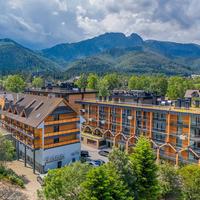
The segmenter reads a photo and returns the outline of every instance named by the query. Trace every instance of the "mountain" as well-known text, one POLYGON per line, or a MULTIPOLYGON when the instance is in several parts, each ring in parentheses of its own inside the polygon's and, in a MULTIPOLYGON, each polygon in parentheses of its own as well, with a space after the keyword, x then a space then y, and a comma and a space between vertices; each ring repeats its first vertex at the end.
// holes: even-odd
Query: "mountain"
POLYGON ((109 72, 116 72, 126 74, 153 74, 160 73, 170 75, 190 75, 193 70, 189 67, 185 65, 176 62, 164 56, 154 52, 150 52, 142 50, 130 49, 112 49, 103 53, 93 56, 87 57, 83 59, 80 59, 70 63, 66 71, 66 77, 75 76, 81 73, 88 73, 92 72, 94 73, 103 74, 109 72))
POLYGON ((21 45, 10 39, 0 39, 0 69, 1 75, 6 75, 12 73, 19 73, 17 72, 28 74, 28 73, 37 72, 41 74, 48 75, 54 75, 55 72, 61 70, 59 65, 56 63, 29 49, 24 47, 21 45))
POLYGON ((134 73, 138 74, 149 73, 162 73, 168 75, 174 75, 178 74, 183 75, 188 75, 200 73, 200 46, 196 44, 184 44, 172 42, 149 40, 143 40, 138 34, 134 33, 129 36, 127 36, 122 33, 106 33, 90 39, 89 39, 74 43, 59 44, 50 48, 41 50, 37 52, 26 48, 19 44, 9 39, 0 40, 0 69, 3 74, 22 72, 30 73, 39 72, 45 75, 58 75, 68 77, 78 75, 83 72, 95 72, 99 74, 104 74, 108 72, 116 72, 129 74, 134 73))
POLYGON ((57 45, 51 48, 42 50, 41 54, 46 57, 63 66, 68 76, 79 74, 81 72, 96 72, 100 74, 116 70, 126 73, 163 73, 169 75, 179 74, 188 75, 192 73, 200 73, 200 46, 196 44, 184 44, 172 42, 149 40, 143 40, 138 34, 134 33, 129 36, 127 36, 122 33, 105 33, 105 34, 83 41, 75 43, 69 43, 57 45))
POLYGON ((94 38, 75 43, 70 43, 57 45, 51 48, 42 50, 42 54, 46 57, 58 62, 62 64, 66 62, 72 61, 89 56, 91 56, 110 49, 115 48, 125 48, 137 46, 142 46, 143 42, 142 38, 138 35, 134 33, 127 37, 122 33, 106 33, 104 34, 94 38))

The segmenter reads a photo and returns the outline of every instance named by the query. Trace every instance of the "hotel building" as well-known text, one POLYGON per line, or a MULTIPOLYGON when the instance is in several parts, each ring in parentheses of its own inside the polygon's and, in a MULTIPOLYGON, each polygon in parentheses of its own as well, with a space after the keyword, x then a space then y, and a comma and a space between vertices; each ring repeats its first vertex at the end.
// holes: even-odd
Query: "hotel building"
POLYGON ((23 94, 0 94, 1 114, 1 121, 2 127, 11 133, 16 145, 17 157, 23 159, 26 165, 28 162, 33 168, 33 172, 36 168, 41 173, 47 172, 50 169, 59 168, 77 160, 79 160, 80 154, 80 120, 78 115, 74 108, 65 100, 61 98, 23 94))
POLYGON ((186 100, 183 108, 181 104, 177 103, 173 106, 170 101, 164 105, 148 104, 143 104, 140 102, 123 102, 120 100, 115 101, 81 100, 76 102, 82 105, 81 114, 86 120, 82 126, 81 135, 81 139, 84 144, 97 148, 106 147, 104 146, 111 147, 116 146, 123 150, 130 151, 135 144, 139 136, 143 135, 149 138, 150 141, 158 161, 162 158, 163 159, 171 160, 177 165, 181 163, 196 163, 200 164, 200 108, 189 107, 188 101, 186 100))

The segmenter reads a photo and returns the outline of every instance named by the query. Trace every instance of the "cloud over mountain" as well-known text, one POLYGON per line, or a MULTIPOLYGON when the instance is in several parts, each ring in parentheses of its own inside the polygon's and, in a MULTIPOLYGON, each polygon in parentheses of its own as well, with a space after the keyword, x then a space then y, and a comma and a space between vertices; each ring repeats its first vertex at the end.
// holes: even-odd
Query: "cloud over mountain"
POLYGON ((30 47, 41 48, 51 46, 57 43, 68 42, 73 42, 81 40, 101 34, 105 32, 122 32, 128 35, 133 32, 136 32, 146 38, 151 38, 161 40, 170 40, 180 42, 193 42, 200 43, 199 35, 200 31, 199 21, 200 17, 200 5, 198 0, 122 0, 124 1, 116 0, 48 0, 0 0, 0 38, 4 38, 7 37, 12 38, 30 47))

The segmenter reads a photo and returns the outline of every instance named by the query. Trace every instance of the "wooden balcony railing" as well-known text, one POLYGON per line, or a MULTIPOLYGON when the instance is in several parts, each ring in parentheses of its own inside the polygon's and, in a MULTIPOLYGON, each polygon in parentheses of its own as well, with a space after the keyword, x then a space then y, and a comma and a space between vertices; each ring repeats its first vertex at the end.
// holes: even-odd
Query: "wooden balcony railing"
POLYGON ((79 118, 69 118, 71 119, 67 119, 59 120, 49 121, 45 122, 45 125, 59 124, 64 123, 76 122, 80 120, 79 118))
POLYGON ((44 147, 46 149, 60 146, 65 145, 77 143, 81 142, 80 141, 79 139, 75 139, 75 140, 64 141, 62 142, 51 144, 45 144, 44 147))
POLYGON ((57 136, 60 135, 73 133, 78 132, 81 130, 77 128, 77 129, 66 130, 64 131, 55 132, 45 133, 45 137, 57 136))

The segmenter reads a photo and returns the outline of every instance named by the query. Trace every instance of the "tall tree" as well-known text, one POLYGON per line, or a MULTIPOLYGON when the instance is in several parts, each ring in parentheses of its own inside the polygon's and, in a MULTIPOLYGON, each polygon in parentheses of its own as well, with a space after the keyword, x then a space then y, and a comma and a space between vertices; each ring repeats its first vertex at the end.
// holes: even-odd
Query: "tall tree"
POLYGON ((117 89, 120 87, 120 81, 119 76, 115 73, 111 74, 108 74, 103 77, 103 80, 104 78, 107 82, 108 86, 108 90, 112 90, 117 89))
POLYGON ((80 185, 85 179, 88 172, 91 166, 77 162, 60 169, 50 170, 48 173, 47 177, 45 177, 45 182, 43 190, 43 192, 47 200, 55 199, 56 200, 64 199, 73 200, 79 199, 79 195, 82 189, 80 185))
POLYGON ((149 140, 143 136, 141 136, 138 141, 135 148, 134 149, 134 153, 130 155, 130 159, 133 171, 134 171, 136 177, 135 194, 135 199, 138 200, 157 200, 159 195, 160 190, 159 187, 158 183, 157 176, 158 169, 155 162, 155 156, 151 148, 151 146, 149 140))
POLYGON ((100 80, 98 84, 99 96, 104 97, 110 96, 109 95, 109 88, 107 80, 103 78, 103 79, 100 80))
POLYGON ((15 93, 21 92, 25 89, 25 85, 26 85, 24 80, 23 79, 20 75, 9 75, 5 81, 5 89, 8 91, 13 92, 17 92, 15 93))
POLYGON ((190 79, 182 78, 184 77, 173 76, 175 77, 170 77, 168 83, 167 96, 171 99, 183 98, 185 93, 187 89, 193 89, 193 86, 194 88, 192 81, 190 79))
POLYGON ((157 94, 158 95, 165 96, 166 94, 168 85, 168 81, 166 77, 162 76, 151 76, 150 79, 149 91, 157 94))
POLYGON ((10 140, 6 139, 4 135, 3 137, 3 134, 0 133, 0 165, 3 164, 5 164, 6 161, 9 161, 13 159, 15 155, 15 151, 13 150, 15 150, 13 144, 10 140))
POLYGON ((189 200, 195 200, 199 199, 200 195, 200 189, 199 191, 200 185, 200 167, 197 165, 187 165, 180 169, 179 172, 182 178, 183 182, 182 192, 183 194, 183 198, 189 200))
POLYGON ((182 183, 180 175, 178 174, 178 170, 175 166, 167 162, 160 165, 159 166, 159 174, 158 178, 161 189, 161 197, 165 199, 165 200, 169 200, 178 199, 181 197, 181 191, 182 183))
POLYGON ((110 165, 112 165, 114 170, 115 169, 118 172, 121 178, 127 185, 129 190, 129 194, 133 196, 134 196, 135 188, 135 184, 136 178, 134 174, 133 170, 131 170, 131 167, 128 155, 123 151, 119 150, 118 148, 114 148, 110 154, 109 155, 109 161, 110 165))
POLYGON ((128 190, 126 185, 127 184, 123 182, 118 174, 118 172, 111 166, 107 164, 106 164, 97 168, 93 168, 88 174, 85 182, 82 183, 83 189, 80 196, 80 200, 130 200, 134 199, 132 197, 128 195, 128 190))
POLYGON ((97 74, 90 73, 87 79, 87 88, 97 90, 98 86, 98 78, 97 74))
POLYGON ((81 75, 77 81, 75 83, 78 87, 79 88, 85 90, 87 86, 87 76, 85 74, 81 74, 81 75))
POLYGON ((40 77, 35 77, 32 82, 32 86, 36 88, 41 88, 44 84, 44 80, 40 77))

